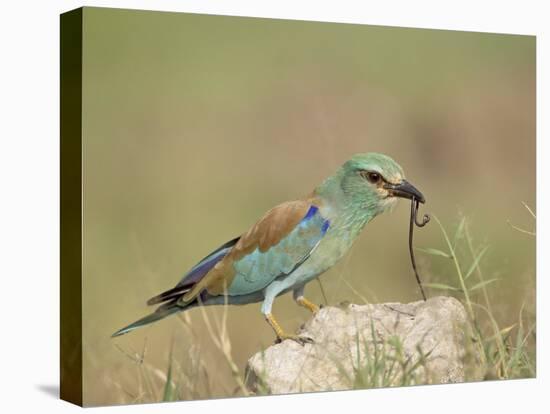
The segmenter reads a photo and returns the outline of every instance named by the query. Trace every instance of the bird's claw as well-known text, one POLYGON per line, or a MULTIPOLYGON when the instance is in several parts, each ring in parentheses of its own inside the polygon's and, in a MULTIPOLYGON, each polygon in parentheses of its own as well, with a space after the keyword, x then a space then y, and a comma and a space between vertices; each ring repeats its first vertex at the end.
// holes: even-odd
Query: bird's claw
POLYGON ((305 336, 296 335, 288 334, 283 334, 276 339, 276 343, 280 343, 287 339, 292 340, 303 346, 305 346, 305 344, 312 344, 315 342, 312 338, 305 336))

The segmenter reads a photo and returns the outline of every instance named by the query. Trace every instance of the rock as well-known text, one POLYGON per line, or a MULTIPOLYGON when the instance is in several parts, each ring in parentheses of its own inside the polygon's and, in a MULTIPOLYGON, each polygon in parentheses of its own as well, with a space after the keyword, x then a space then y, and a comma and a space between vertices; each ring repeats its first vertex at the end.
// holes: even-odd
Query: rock
POLYGON ((253 392, 275 394, 386 386, 458 382, 465 381, 465 368, 464 363, 467 352, 465 344, 465 330, 467 319, 465 309, 458 300, 448 297, 435 297, 427 300, 406 304, 393 303, 361 305, 347 304, 340 307, 324 307, 300 329, 299 335, 313 338, 314 344, 301 345, 291 339, 269 347, 250 358, 247 367, 247 385, 253 392))

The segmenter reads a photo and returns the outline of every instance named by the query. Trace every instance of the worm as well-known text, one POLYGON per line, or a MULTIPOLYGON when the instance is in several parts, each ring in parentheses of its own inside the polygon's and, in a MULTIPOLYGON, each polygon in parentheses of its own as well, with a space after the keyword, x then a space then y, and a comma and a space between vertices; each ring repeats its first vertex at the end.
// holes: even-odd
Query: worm
POLYGON ((426 297, 419 274, 417 268, 413 248, 413 234, 414 226, 423 227, 430 221, 430 216, 424 213, 421 223, 418 219, 418 213, 419 201, 413 197, 411 201, 411 212, 410 216, 409 237, 409 248, 412 266, 415 274, 416 279, 422 295, 424 301, 426 301, 426 297))

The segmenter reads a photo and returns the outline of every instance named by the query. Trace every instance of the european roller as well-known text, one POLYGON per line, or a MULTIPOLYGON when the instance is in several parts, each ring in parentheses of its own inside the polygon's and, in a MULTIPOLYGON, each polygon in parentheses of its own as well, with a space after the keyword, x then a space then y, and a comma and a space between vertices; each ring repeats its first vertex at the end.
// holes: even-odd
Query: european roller
POLYGON ((350 248, 367 223, 380 214, 391 209, 399 198, 413 199, 424 204, 424 196, 406 180, 402 167, 388 156, 377 153, 355 154, 345 163, 304 198, 279 204, 268 211, 246 232, 222 245, 193 266, 174 287, 148 300, 147 305, 159 305, 154 312, 116 332, 113 336, 121 335, 174 314, 200 305, 243 304, 261 302, 261 311, 280 341, 290 339, 302 344, 313 340, 285 332, 278 323, 272 313, 272 305, 276 297, 291 291, 297 304, 315 313, 320 308, 304 297, 304 288, 307 283, 325 272, 337 263, 350 248))

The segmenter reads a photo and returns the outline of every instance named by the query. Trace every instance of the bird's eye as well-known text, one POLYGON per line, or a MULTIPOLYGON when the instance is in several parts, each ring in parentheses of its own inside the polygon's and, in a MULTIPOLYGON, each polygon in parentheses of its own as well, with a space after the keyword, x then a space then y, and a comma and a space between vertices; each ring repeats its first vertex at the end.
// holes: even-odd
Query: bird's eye
POLYGON ((373 184, 378 184, 382 180, 382 176, 379 173, 370 171, 363 171, 361 174, 366 180, 373 184))

